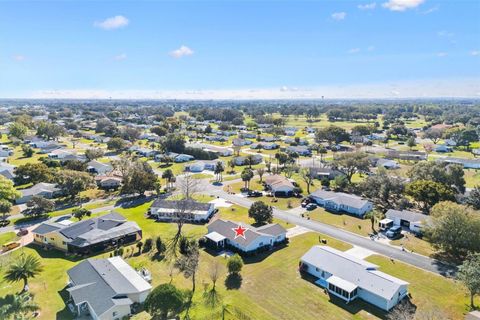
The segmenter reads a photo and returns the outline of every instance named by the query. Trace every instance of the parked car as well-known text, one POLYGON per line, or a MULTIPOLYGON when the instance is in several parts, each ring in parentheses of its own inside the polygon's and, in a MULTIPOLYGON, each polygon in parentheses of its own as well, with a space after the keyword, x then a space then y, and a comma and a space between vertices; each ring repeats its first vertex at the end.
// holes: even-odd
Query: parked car
POLYGON ((301 205, 301 206, 305 208, 310 202, 311 204, 311 200, 310 198, 306 198, 302 200, 301 205))
POLYGON ((386 236, 391 239, 395 239, 401 236, 401 234, 402 228, 399 226, 393 226, 386 232, 386 236))
POLYGON ((259 197, 263 196, 263 193, 259 191, 249 191, 247 194, 248 197, 259 197))
POLYGON ((306 210, 310 211, 316 209, 317 207, 317 205, 313 203, 310 203, 305 206, 306 210))
POLYGON ((19 229, 19 230, 17 234, 17 236, 23 236, 27 234, 28 234, 28 230, 23 228, 19 229))

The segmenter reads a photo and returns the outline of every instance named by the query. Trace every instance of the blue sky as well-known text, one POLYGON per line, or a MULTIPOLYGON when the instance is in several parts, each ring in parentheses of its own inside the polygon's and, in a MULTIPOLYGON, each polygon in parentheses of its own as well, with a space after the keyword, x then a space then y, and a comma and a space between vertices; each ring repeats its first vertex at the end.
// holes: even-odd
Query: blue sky
POLYGON ((375 1, 157 1, 0 1, 0 97, 32 97, 203 98, 315 98, 323 95, 334 98, 375 97, 455 96, 480 97, 480 1, 385 0, 375 1))

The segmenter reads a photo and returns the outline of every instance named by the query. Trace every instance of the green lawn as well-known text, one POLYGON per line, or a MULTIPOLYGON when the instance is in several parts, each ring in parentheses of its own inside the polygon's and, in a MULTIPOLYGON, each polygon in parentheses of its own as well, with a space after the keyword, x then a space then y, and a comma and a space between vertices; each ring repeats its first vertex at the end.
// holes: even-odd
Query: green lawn
POLYGON ((368 236, 368 234, 372 232, 370 220, 358 218, 347 214, 341 213, 332 213, 327 211, 320 207, 319 207, 314 210, 308 212, 305 215, 310 217, 313 220, 319 221, 336 227, 342 229, 364 236, 368 236))
POLYGON ((15 233, 16 232, 8 232, 6 233, 0 234, 0 247, 4 244, 9 242, 16 241, 18 238, 15 233))

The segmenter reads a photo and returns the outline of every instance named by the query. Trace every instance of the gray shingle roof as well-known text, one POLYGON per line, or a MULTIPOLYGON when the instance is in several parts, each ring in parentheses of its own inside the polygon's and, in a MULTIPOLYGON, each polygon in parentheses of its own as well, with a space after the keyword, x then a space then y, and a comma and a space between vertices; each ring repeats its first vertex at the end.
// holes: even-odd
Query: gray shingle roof
POLYGON ((46 234, 59 229, 61 228, 61 226, 54 223, 50 223, 46 222, 39 225, 39 226, 32 230, 32 233, 34 233, 42 235, 46 234))

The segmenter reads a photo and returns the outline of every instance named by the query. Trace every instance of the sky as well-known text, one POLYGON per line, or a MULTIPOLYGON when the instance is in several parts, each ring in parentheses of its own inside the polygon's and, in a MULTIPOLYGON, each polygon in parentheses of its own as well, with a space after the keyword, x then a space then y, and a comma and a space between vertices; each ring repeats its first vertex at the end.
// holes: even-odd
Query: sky
POLYGON ((366 98, 462 97, 480 98, 480 0, 436 1, 432 0, 304 1, 273 0, 213 1, 61 1, 46 1, 0 0, 0 98, 68 98, 237 99, 366 98))

